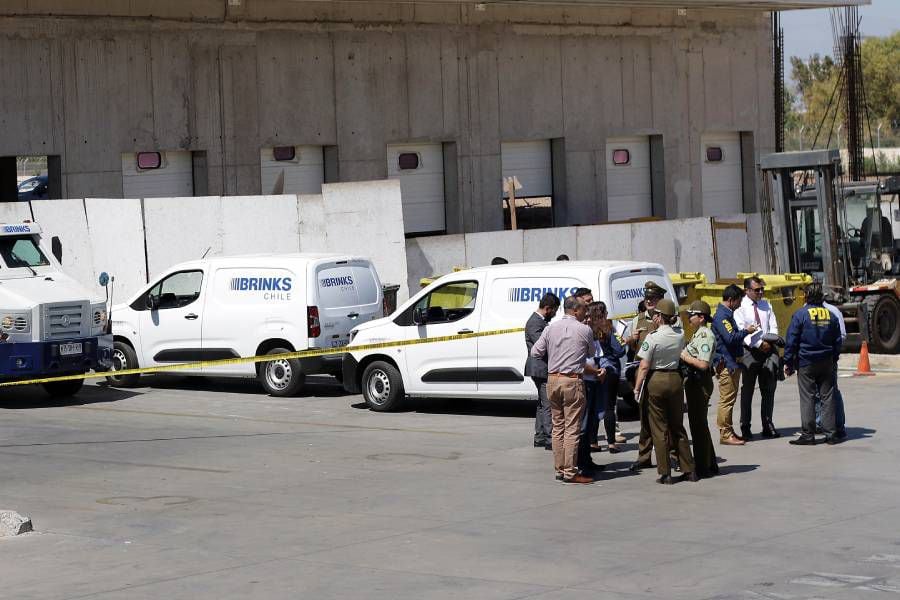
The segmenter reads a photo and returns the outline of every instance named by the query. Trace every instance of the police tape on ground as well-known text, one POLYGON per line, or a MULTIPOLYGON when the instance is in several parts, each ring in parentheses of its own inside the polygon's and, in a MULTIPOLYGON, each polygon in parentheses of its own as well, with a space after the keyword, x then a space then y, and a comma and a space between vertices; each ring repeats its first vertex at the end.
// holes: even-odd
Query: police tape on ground
POLYGON ((6 387, 67 381, 105 378, 112 375, 121 376, 136 374, 146 374, 175 371, 200 369, 204 367, 223 366, 298 359, 346 353, 451 341, 517 333, 522 333, 524 328, 503 329, 408 340, 402 340, 364 344, 352 347, 342 346, 332 348, 314 349, 276 354, 171 364, 151 367, 125 369, 121 370, 39 378, 17 381, 1 382, 0 387, 6 387))

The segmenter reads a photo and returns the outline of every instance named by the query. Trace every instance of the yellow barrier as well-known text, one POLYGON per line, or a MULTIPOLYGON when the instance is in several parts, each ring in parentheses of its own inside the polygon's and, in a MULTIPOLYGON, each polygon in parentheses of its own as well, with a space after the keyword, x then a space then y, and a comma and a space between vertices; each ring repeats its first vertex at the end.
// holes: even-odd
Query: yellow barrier
MULTIPOLYGON (((195 369, 214 366, 229 366, 233 365, 296 359, 371 350, 475 338, 524 332, 524 328, 503 329, 409 340, 363 344, 351 347, 347 346, 331 348, 306 350, 277 354, 172 364, 153 367, 126 369, 115 371, 115 375, 120 376, 136 374, 144 374, 195 369)), ((100 379, 109 376, 112 372, 93 372, 82 374, 50 377, 0 383, 0 387, 5 387, 75 380, 100 379)))

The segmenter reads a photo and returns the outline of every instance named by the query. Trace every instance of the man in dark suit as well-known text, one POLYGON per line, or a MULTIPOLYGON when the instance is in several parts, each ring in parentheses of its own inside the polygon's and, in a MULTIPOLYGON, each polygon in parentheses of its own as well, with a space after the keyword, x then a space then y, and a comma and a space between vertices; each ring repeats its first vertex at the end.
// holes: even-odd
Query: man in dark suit
POLYGON ((560 299, 552 293, 547 293, 541 298, 537 311, 530 316, 525 326, 525 340, 528 352, 525 367, 525 375, 531 377, 537 387, 538 395, 535 423, 534 447, 543 447, 548 450, 552 450, 551 441, 552 423, 549 402, 547 394, 548 366, 546 360, 532 357, 531 352, 533 346, 540 337, 543 331, 556 314, 560 305, 560 299))

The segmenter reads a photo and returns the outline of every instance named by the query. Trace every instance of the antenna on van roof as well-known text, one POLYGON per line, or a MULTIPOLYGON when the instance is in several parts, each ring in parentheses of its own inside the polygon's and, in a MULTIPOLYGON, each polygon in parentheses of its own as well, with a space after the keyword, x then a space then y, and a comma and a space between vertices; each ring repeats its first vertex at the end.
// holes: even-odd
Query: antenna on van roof
POLYGON ((206 249, 201 257, 201 260, 205 258, 210 251, 211 250, 211 246, 206 249))

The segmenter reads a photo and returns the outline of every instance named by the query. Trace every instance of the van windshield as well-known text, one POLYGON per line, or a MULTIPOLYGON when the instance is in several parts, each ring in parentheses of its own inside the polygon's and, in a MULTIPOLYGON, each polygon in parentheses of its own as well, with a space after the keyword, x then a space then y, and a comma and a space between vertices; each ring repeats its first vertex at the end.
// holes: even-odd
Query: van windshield
POLYGON ((14 236, 8 237, 0 237, 0 255, 5 265, 9 268, 30 268, 40 266, 46 266, 50 264, 46 257, 35 242, 32 237, 28 236, 18 237, 14 236))

